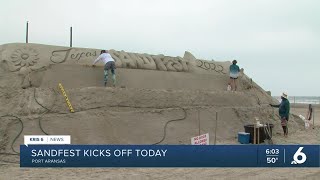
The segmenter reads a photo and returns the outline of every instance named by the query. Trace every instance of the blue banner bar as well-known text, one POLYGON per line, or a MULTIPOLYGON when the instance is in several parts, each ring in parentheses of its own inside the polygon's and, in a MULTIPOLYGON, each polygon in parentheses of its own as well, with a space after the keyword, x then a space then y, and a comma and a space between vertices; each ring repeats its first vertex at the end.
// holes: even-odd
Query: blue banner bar
POLYGON ((28 145, 30 146, 20 145, 20 167, 320 167, 320 145, 215 145, 217 146, 209 145, 198 146, 186 145, 28 145))

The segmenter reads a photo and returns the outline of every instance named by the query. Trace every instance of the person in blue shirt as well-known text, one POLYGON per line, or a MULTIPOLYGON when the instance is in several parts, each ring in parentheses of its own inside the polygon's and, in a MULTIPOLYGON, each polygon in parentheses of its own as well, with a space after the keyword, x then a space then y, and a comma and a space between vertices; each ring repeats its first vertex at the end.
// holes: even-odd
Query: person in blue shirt
POLYGON ((288 135, 288 129, 287 124, 289 119, 290 107, 290 103, 288 99, 287 93, 283 93, 281 97, 282 100, 280 104, 278 105, 274 105, 270 104, 270 106, 274 107, 278 107, 279 109, 279 115, 281 120, 281 124, 283 129, 284 135, 286 138, 288 135))
POLYGON ((234 91, 238 90, 237 89, 237 84, 236 80, 238 79, 240 73, 240 69, 238 65, 237 64, 236 66, 237 62, 238 61, 234 60, 232 62, 232 66, 231 64, 229 68, 230 72, 230 78, 229 85, 231 86, 231 90, 234 91))

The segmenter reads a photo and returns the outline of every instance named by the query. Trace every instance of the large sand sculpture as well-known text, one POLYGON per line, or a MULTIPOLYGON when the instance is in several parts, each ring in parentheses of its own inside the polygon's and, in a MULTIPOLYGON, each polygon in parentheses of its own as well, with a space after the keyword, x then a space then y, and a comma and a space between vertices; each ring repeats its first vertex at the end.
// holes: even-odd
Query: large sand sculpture
MULTIPOLYGON (((184 57, 171 57, 163 55, 156 55, 133 53, 123 51, 109 50, 116 62, 118 84, 116 88, 102 87, 103 77, 102 64, 95 69, 90 66, 95 58, 99 55, 100 50, 94 49, 74 48, 22 43, 20 44, 7 44, 0 46, 0 116, 11 115, 1 118, 0 135, 0 152, 8 152, 13 153, 19 151, 19 145, 23 143, 23 135, 38 134, 65 134, 72 135, 72 144, 190 144, 190 138, 203 133, 210 133, 210 144, 237 144, 236 136, 238 132, 243 130, 245 124, 253 122, 255 117, 259 117, 262 122, 269 122, 275 125, 274 136, 281 136, 282 130, 276 112, 267 105, 276 101, 243 73, 239 79, 239 92, 226 92, 230 62, 209 61, 197 59, 189 52, 185 52, 184 57), (59 82, 63 84, 76 113, 70 113, 64 99, 58 88, 59 82), (218 111, 218 119, 215 118, 218 111)), ((291 115, 290 122, 291 135, 303 127, 302 122, 291 115)), ((1 155, 2 159, 8 158, 1 155)))
MULTIPOLYGON (((19 163, 19 145, 23 143, 23 135, 50 134, 71 134, 73 144, 190 144, 190 137, 209 132, 210 144, 237 144, 237 133, 244 130, 243 126, 248 123, 253 123, 256 116, 262 122, 269 122, 274 124, 273 135, 273 143, 278 144, 319 144, 319 123, 314 130, 304 131, 302 121, 291 114, 289 124, 289 138, 283 138, 280 122, 277 116, 277 110, 269 107, 270 102, 276 103, 273 98, 243 73, 239 79, 239 91, 234 93, 226 91, 229 62, 208 61, 195 58, 191 53, 186 52, 183 57, 170 57, 162 55, 152 55, 110 50, 112 57, 116 59, 118 84, 116 88, 102 88, 103 74, 103 69, 101 65, 95 69, 90 66, 101 50, 91 49, 62 47, 33 44, 6 44, 0 46, 0 177, 7 179, 43 178, 64 179, 73 179, 73 175, 78 178, 87 179, 93 175, 97 179, 109 178, 113 179, 128 176, 134 179, 151 179, 155 177, 163 179, 173 178, 184 179, 213 179, 226 179, 270 178, 286 178, 287 173, 297 178, 317 179, 320 175, 317 170, 304 169, 293 172, 289 169, 155 169, 21 169, 14 163, 19 163), (59 82, 63 84, 76 113, 70 113, 58 86, 59 82)), ((299 113, 303 113, 305 109, 300 109, 299 113)))

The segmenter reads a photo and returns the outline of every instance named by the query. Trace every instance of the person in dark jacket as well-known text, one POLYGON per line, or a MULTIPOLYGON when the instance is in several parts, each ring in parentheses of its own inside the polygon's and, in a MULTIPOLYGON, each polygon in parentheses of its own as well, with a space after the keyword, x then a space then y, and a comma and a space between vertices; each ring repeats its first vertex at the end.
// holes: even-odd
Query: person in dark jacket
POLYGON ((287 93, 283 93, 281 97, 282 100, 280 104, 278 105, 274 105, 270 104, 270 106, 274 107, 278 107, 279 109, 279 115, 281 119, 281 124, 283 129, 284 135, 286 138, 288 135, 288 129, 287 124, 289 119, 290 107, 290 103, 288 99, 287 93))
POLYGON ((312 118, 313 108, 311 104, 309 104, 308 112, 306 118, 306 119, 310 121, 312 118))

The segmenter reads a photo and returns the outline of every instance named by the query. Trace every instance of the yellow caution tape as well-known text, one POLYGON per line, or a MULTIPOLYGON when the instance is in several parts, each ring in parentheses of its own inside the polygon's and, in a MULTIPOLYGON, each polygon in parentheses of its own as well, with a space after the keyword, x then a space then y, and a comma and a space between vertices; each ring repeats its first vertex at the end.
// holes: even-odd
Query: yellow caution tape
POLYGON ((65 98, 67 105, 69 108, 71 113, 74 113, 74 110, 69 100, 69 98, 68 98, 66 93, 61 83, 58 84, 58 85, 62 93, 65 98))

